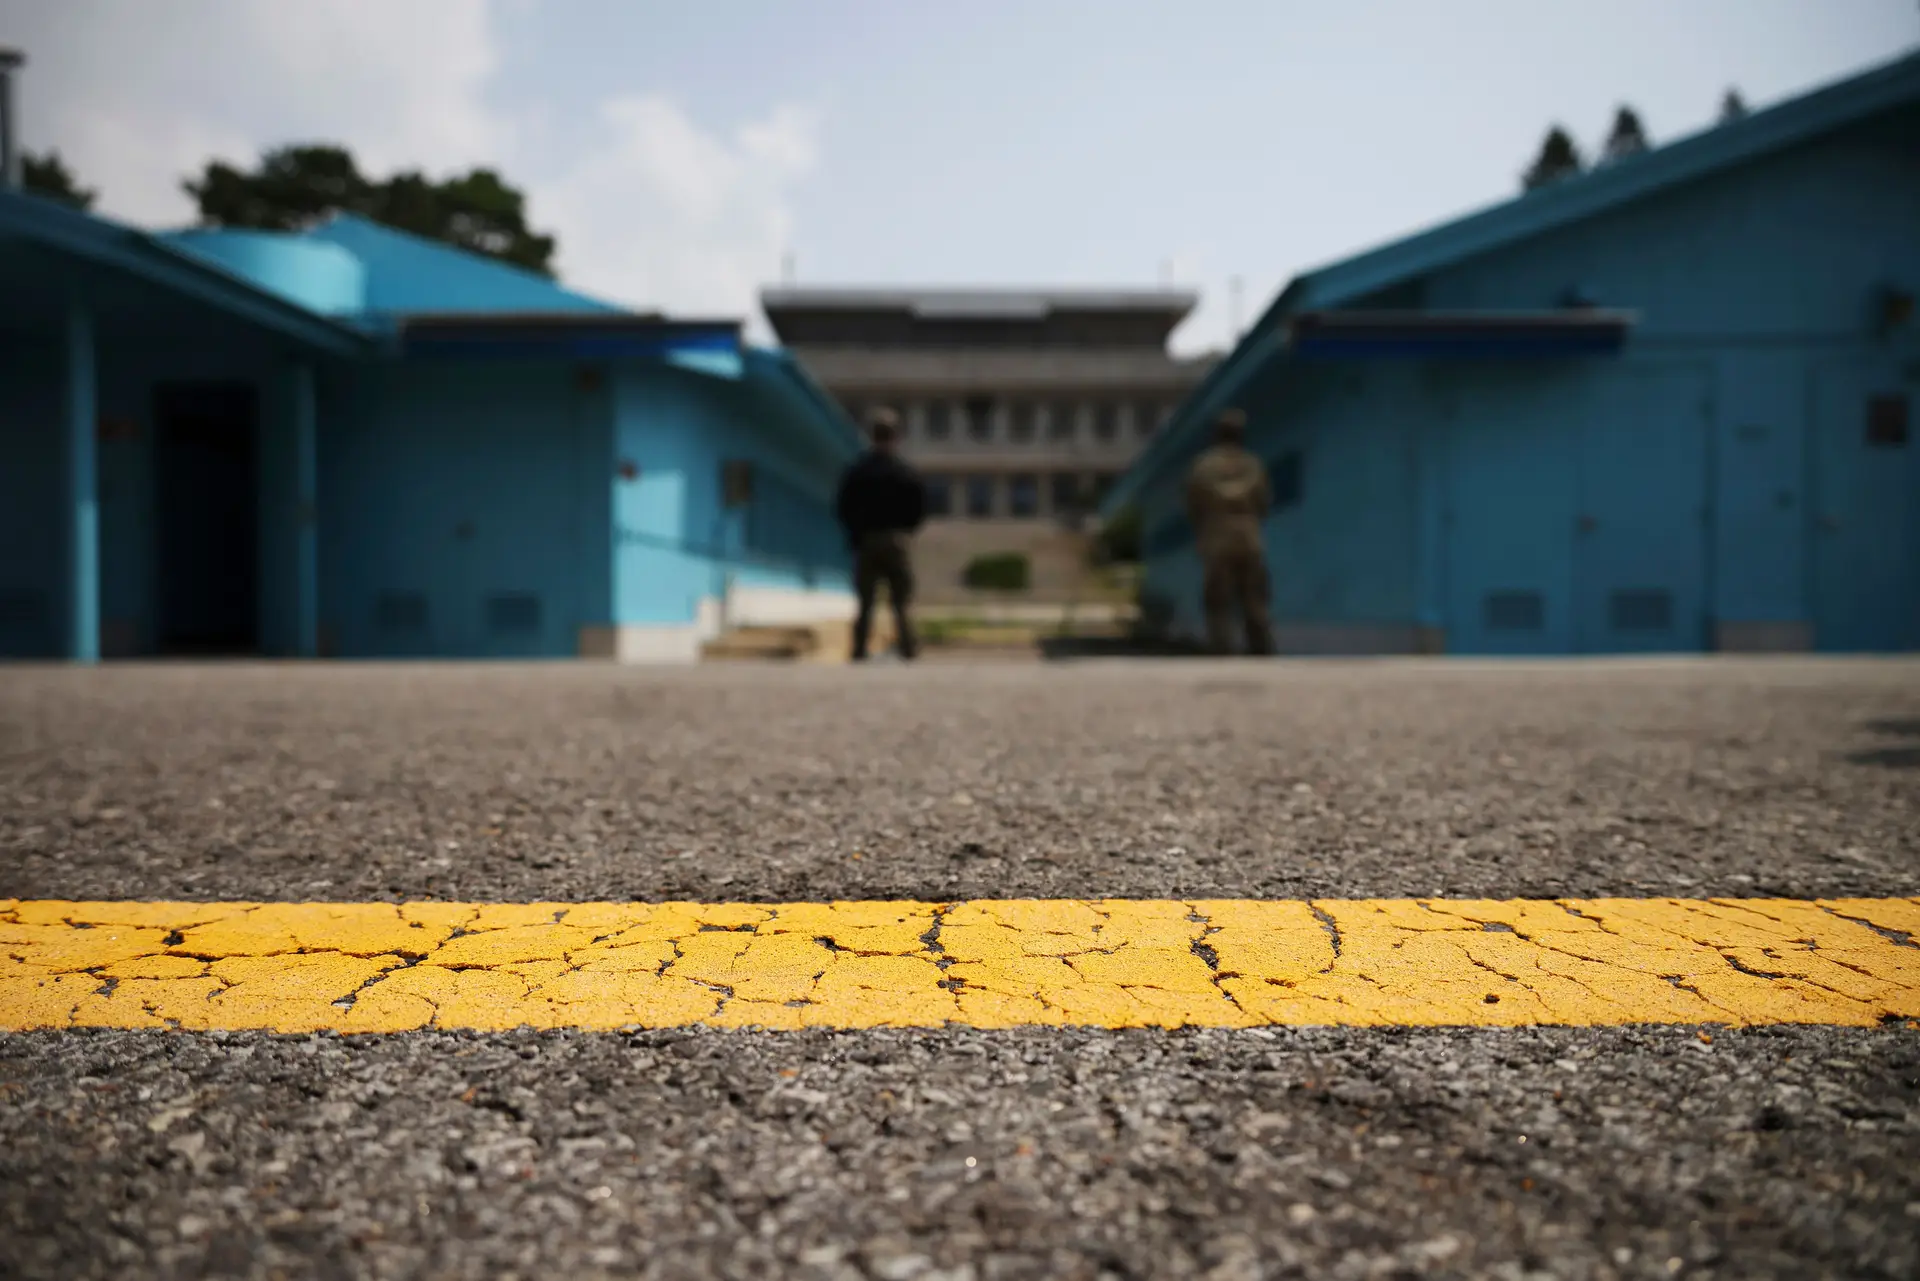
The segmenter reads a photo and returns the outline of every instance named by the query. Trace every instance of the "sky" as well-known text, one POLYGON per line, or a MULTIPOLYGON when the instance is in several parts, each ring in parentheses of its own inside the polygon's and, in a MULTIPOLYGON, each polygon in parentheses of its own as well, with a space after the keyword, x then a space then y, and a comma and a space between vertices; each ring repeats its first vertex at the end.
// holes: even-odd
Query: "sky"
POLYGON ((1591 153, 1623 102, 1636 108, 1656 144, 1710 125, 1729 86, 1757 108, 1920 48, 1920 0, 1034 0, 428 0, 0 0, 0 45, 23 49, 19 134, 29 151, 58 150, 107 215, 150 227, 187 225, 195 213, 179 182, 214 157, 245 165, 270 145, 325 141, 347 145, 369 173, 416 167, 437 175, 486 164, 527 193, 532 224, 559 237, 559 273, 570 286, 616 302, 683 315, 748 317, 760 337, 757 291, 786 277, 805 285, 1189 286, 1203 302, 1174 340, 1182 352, 1223 347, 1293 275, 1510 196, 1549 126, 1563 124, 1591 153))

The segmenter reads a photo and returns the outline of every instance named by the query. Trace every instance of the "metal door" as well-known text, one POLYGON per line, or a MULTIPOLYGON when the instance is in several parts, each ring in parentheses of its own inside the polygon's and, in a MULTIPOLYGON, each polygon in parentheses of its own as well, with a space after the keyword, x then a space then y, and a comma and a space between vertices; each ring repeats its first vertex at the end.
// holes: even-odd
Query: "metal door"
POLYGON ((1563 654, 1572 650, 1570 528, 1576 510, 1577 401, 1570 398, 1566 374, 1548 369, 1489 369, 1468 381, 1446 442, 1446 500, 1443 512, 1446 558, 1448 651, 1469 654, 1563 654))
POLYGON ((1912 439, 1915 389, 1892 360, 1865 357, 1826 363, 1814 371, 1809 460, 1811 597, 1816 648, 1829 652, 1892 652, 1920 648, 1920 512, 1915 511, 1920 472, 1912 439))
POLYGON ((1577 649, 1586 653, 1683 652, 1706 648, 1709 510, 1709 447, 1712 410, 1710 375, 1704 367, 1683 365, 1617 365, 1598 369, 1586 382, 1579 456, 1579 509, 1574 522, 1574 626, 1577 649))

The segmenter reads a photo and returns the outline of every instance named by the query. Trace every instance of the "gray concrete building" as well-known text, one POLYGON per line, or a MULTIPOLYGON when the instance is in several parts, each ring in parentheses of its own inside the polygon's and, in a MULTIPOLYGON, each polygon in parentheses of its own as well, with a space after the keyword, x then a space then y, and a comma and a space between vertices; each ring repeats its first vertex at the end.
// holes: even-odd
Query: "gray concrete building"
POLYGON ((1079 523, 1210 367, 1214 358, 1181 359, 1168 350, 1169 338, 1198 302, 1194 292, 1179 290, 874 289, 835 287, 779 287, 762 291, 761 304, 778 338, 820 383, 859 419, 876 404, 894 407, 903 421, 906 454, 928 479, 934 516, 919 543, 923 593, 932 600, 963 598, 960 577, 968 560, 990 552, 1024 551, 1032 564, 1036 597, 1070 590, 1084 558, 1079 523))

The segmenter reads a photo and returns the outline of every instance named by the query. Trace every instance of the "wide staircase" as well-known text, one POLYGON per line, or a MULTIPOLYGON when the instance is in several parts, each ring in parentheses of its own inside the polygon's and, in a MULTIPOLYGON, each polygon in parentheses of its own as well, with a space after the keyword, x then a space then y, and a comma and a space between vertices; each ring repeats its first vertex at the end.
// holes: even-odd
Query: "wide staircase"
MULTIPOLYGON (((851 619, 799 624, 748 625, 732 628, 702 645, 702 661, 733 661, 843 663, 849 660, 851 641, 851 619)), ((886 653, 893 646, 894 634, 890 619, 876 618, 869 649, 875 654, 886 653)))

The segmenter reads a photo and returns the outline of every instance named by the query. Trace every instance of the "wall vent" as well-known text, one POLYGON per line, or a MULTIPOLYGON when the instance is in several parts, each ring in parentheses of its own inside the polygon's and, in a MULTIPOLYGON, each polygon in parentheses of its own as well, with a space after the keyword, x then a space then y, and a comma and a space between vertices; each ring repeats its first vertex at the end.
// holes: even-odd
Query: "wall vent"
POLYGON ((385 632, 417 632, 426 630, 428 615, 428 604, 425 594, 414 592, 383 592, 378 595, 375 604, 375 620, 378 627, 385 632))
POLYGON ((1673 599, 1670 592, 1660 589, 1633 589, 1612 592, 1609 603, 1610 626, 1613 630, 1624 632, 1668 632, 1673 627, 1673 599))
POLYGON ((541 601, 536 594, 520 592, 495 594, 488 599, 486 606, 486 619, 490 631, 497 634, 519 634, 539 631, 541 626, 541 601))
POLYGON ((17 627, 37 627, 46 625, 50 614, 48 593, 39 588, 0 587, 0 626, 17 627))
POLYGON ((1544 628, 1545 617, 1544 602, 1540 593, 1535 591, 1498 591, 1487 594, 1483 603, 1484 626, 1490 631, 1538 631, 1544 628))

